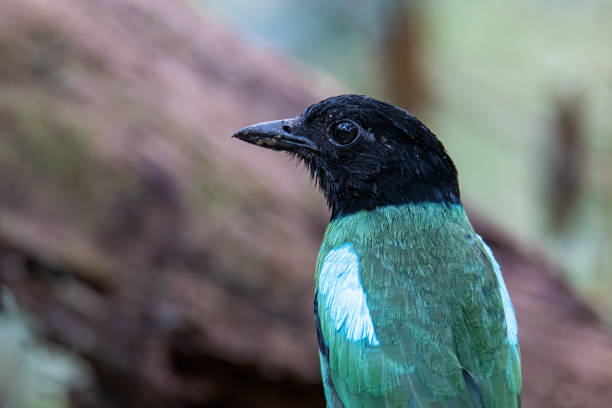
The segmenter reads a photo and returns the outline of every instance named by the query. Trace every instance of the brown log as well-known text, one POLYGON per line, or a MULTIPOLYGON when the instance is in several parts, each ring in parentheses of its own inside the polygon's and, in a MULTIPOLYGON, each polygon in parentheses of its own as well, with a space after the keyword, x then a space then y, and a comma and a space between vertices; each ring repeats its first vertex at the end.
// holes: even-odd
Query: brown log
MULTIPOLYGON (((306 174, 283 156, 230 140, 233 130, 250 123, 294 115, 313 102, 340 89, 330 81, 322 82, 265 50, 249 47, 183 0, 5 0, 0 3, 0 253, 0 282, 13 292, 19 306, 39 320, 39 335, 78 354, 92 366, 94 381, 90 387, 72 392, 75 407, 304 407, 323 406, 312 312, 313 273, 315 258, 328 213, 306 174)), ((500 260, 517 309, 524 366, 524 407, 608 407, 612 397, 612 339, 586 305, 561 281, 559 270, 485 222, 476 223, 500 260)))

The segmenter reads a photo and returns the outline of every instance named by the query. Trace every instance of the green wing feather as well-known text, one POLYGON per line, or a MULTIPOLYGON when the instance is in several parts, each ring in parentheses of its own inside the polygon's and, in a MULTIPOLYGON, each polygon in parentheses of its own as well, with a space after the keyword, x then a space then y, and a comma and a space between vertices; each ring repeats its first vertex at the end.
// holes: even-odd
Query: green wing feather
POLYGON ((343 331, 337 331, 323 305, 318 304, 321 333, 329 349, 329 358, 322 357, 322 365, 327 376, 326 393, 337 399, 328 406, 365 407, 492 407, 507 408, 520 406, 520 358, 518 345, 513 345, 508 338, 499 284, 493 265, 460 205, 412 204, 399 207, 390 206, 337 219, 330 223, 323 242, 317 265, 317 285, 323 259, 334 248, 350 242, 359 257, 361 283, 367 296, 367 303, 379 345, 373 346, 367 340, 349 341, 343 331))

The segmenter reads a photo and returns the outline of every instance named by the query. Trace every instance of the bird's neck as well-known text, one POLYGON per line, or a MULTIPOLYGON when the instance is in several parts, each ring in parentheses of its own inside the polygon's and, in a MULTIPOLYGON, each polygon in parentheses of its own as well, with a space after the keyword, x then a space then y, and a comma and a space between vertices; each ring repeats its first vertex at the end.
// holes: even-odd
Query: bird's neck
POLYGON ((362 211, 375 211, 380 208, 391 207, 404 207, 412 205, 406 209, 414 208, 415 212, 420 208, 419 204, 435 204, 439 205, 450 204, 461 204, 459 189, 456 174, 453 166, 444 177, 437 174, 431 174, 433 169, 420 170, 423 175, 422 179, 412 180, 407 183, 402 177, 383 177, 372 180, 362 180, 355 174, 341 182, 325 182, 319 184, 333 187, 324 192, 332 213, 331 219, 341 218, 362 211))
POLYGON ((378 207, 369 211, 362 210, 349 215, 337 217, 330 222, 326 231, 323 242, 323 247, 334 247, 349 242, 371 243, 376 246, 376 240, 387 239, 397 241, 408 241, 432 239, 438 236, 455 236, 474 232, 461 204, 428 202, 378 207))

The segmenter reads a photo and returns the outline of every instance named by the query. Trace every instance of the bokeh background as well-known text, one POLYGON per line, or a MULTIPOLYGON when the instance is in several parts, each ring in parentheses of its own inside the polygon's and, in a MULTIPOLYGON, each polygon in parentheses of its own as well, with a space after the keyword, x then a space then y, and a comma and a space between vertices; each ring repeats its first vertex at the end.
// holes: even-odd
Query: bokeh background
POLYGON ((612 403, 612 253, 612 4, 605 0, 571 1, 469 1, 273 0, 246 2, 230 0, 3 0, 0 9, 0 407, 230 407, 323 406, 312 314, 312 284, 315 256, 329 215, 306 173, 284 156, 230 140, 233 130, 255 122, 294 116, 319 99, 343 92, 364 93, 390 101, 416 114, 442 139, 458 167, 463 196, 476 227, 493 248, 502 265, 518 314, 525 376, 524 405, 528 407, 609 407, 612 403))

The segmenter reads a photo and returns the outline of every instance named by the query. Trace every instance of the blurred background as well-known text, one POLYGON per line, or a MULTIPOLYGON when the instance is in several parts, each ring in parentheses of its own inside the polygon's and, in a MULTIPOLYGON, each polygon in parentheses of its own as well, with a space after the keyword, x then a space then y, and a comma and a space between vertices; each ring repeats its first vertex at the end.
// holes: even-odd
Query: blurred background
POLYGON ((416 114, 441 138, 458 167, 463 199, 476 226, 499 258, 517 310, 524 367, 524 407, 609 407, 612 403, 612 252, 612 3, 605 1, 465 1, 351 0, 324 1, 270 0, 249 3, 232 0, 5 0, 0 6, 0 407, 323 407, 312 311, 314 261, 329 213, 305 172, 284 156, 230 140, 233 130, 255 122, 295 116, 311 103, 341 92, 363 93, 393 102, 416 114))

